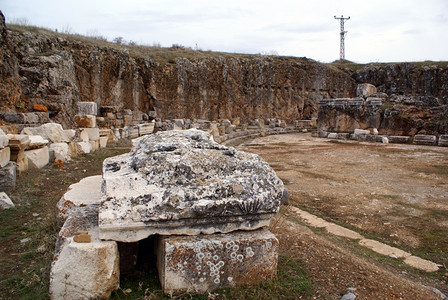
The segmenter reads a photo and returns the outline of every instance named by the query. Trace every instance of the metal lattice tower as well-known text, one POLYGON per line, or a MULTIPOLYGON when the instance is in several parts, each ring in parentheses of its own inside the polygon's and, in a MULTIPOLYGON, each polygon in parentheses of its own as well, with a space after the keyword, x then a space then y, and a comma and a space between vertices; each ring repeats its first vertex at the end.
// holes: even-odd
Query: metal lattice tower
POLYGON ((350 19, 350 17, 344 18, 342 14, 341 17, 338 17, 334 16, 334 18, 340 21, 340 60, 344 60, 345 58, 345 36, 347 32, 347 31, 344 30, 344 23, 345 21, 350 19))

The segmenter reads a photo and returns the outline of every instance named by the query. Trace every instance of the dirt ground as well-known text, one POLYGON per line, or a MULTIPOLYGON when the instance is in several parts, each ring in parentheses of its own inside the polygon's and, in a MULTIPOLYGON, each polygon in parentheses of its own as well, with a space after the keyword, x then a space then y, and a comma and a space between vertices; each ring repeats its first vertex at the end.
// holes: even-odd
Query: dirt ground
POLYGON ((236 148, 259 154, 272 166, 284 183, 290 194, 290 204, 305 210, 326 220, 356 231, 367 237, 407 251, 415 255, 443 265, 437 273, 426 273, 406 266, 400 260, 377 254, 362 247, 350 240, 333 236, 322 230, 309 228, 285 206, 272 229, 279 237, 283 250, 288 254, 302 259, 313 280, 317 299, 339 299, 350 287, 358 299, 442 299, 431 289, 436 288, 444 293, 448 293, 447 279, 448 253, 448 148, 409 145, 364 143, 313 138, 308 134, 290 134, 266 137, 249 141, 236 148))

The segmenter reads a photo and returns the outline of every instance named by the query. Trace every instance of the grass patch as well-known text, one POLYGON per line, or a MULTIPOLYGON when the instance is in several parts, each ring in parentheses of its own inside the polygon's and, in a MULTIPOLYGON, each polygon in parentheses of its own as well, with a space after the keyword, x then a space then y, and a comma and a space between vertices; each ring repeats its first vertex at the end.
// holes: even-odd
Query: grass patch
POLYGON ((15 190, 7 193, 17 208, 0 211, 0 265, 0 299, 49 299, 49 283, 50 265, 53 258, 56 237, 60 227, 56 218, 56 204, 67 189, 69 185, 77 182, 84 177, 101 174, 102 168, 102 162, 105 158, 130 151, 130 141, 122 144, 117 148, 106 148, 91 154, 76 157, 70 162, 60 168, 50 164, 39 170, 31 170, 18 176, 15 190))

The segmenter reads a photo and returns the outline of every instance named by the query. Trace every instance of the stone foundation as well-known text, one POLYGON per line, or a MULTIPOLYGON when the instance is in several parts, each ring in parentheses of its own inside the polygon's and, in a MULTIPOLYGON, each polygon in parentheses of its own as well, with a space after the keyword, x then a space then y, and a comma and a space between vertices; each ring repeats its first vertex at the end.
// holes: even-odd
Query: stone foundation
POLYGON ((277 269, 279 243, 275 236, 265 228, 254 231, 238 231, 226 234, 220 234, 189 236, 161 236, 157 248, 157 264, 160 282, 165 293, 195 292, 202 293, 218 288, 258 283, 272 278, 276 275, 277 269))

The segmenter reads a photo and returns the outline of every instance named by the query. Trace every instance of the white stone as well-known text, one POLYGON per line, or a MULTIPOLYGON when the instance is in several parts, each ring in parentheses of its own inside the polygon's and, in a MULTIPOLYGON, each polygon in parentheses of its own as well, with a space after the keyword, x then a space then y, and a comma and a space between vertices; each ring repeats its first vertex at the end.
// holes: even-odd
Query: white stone
POLYGON ((0 208, 5 209, 15 208, 15 206, 14 204, 5 192, 0 192, 0 208))
POLYGON ((0 149, 5 147, 8 146, 9 142, 9 138, 8 137, 0 127, 0 149))
POLYGON ((32 150, 28 150, 24 152, 26 157, 28 158, 28 164, 29 168, 41 168, 45 166, 49 163, 49 150, 47 146, 41 148, 32 150))
POLYGON ((69 142, 71 141, 71 137, 69 135, 63 128, 60 124, 54 123, 48 123, 42 125, 38 127, 27 127, 22 130, 21 134, 32 135, 39 135, 46 139, 47 139, 54 143, 61 142, 69 142))
POLYGON ((69 140, 70 142, 74 141, 76 134, 76 130, 72 129, 66 129, 68 130, 64 130, 64 133, 69 140))
POLYGON ((99 140, 94 140, 96 141, 89 141, 90 144, 92 149, 90 150, 93 152, 98 150, 99 148, 99 140))
POLYGON ((373 128, 372 131, 372 132, 374 135, 378 135, 379 133, 377 128, 373 128))
POLYGON ((77 153, 90 153, 92 150, 92 144, 91 146, 90 142, 77 142, 76 145, 77 153))
POLYGON ((70 185, 67 192, 62 196, 57 205, 58 212, 59 216, 65 219, 69 216, 70 212, 74 207, 78 207, 92 205, 98 205, 100 202, 102 196, 101 191, 102 175, 97 175, 95 176, 90 176, 83 179, 77 183, 70 185))
POLYGON ((389 140, 388 137, 382 137, 381 140, 383 144, 389 144, 389 140))
POLYGON ((338 138, 338 134, 336 133, 329 133, 327 137, 327 138, 332 139, 337 139, 338 138))
POLYGON ((370 131, 369 130, 355 129, 354 132, 355 135, 369 135, 370 133, 370 131))
POLYGON ((79 115, 92 115, 96 116, 97 114, 98 109, 97 108, 97 104, 94 102, 78 102, 77 105, 77 111, 79 115))
POLYGON ((50 156, 55 159, 53 160, 55 161, 59 161, 66 162, 71 160, 71 150, 68 144, 66 143, 54 143, 49 146, 50 156))
POLYGON ((197 130, 162 132, 140 138, 134 148, 130 153, 106 159, 103 164, 103 197, 99 214, 100 238, 119 241, 134 242, 153 234, 180 234, 195 235, 200 233, 229 232, 240 229, 252 230, 268 225, 270 219, 278 210, 284 191, 284 185, 269 165, 257 155, 243 152, 212 142, 210 134, 197 130))
POLYGON ((87 133, 88 137, 89 137, 89 141, 98 141, 100 136, 100 132, 99 128, 82 128, 81 130, 81 134, 83 134, 87 133))
POLYGON ((49 142, 48 140, 39 135, 30 135, 29 137, 30 141, 29 145, 25 148, 27 149, 31 149, 40 148, 47 145, 49 142))
POLYGON ((110 241, 95 241, 88 243, 75 243, 72 238, 68 238, 66 244, 57 256, 52 265, 50 276, 50 291, 51 299, 108 299, 113 291, 119 287, 119 256, 116 242, 110 241))
POLYGON ((89 142, 89 135, 87 131, 81 131, 79 136, 81 141, 84 142, 89 142))
POLYGON ((10 156, 11 152, 9 147, 5 147, 5 148, 0 149, 0 168, 2 168, 8 164, 10 160, 10 156))
POLYGON ((108 136, 101 136, 99 140, 99 146, 100 148, 104 148, 108 146, 107 145, 109 138, 108 136))
POLYGON ((164 292, 169 294, 173 293, 192 292, 206 293, 218 288, 255 284, 272 278, 277 274, 278 251, 278 241, 273 234, 266 229, 251 231, 238 231, 225 234, 218 234, 191 236, 171 236, 161 237, 157 245, 157 263, 161 285, 164 292))

